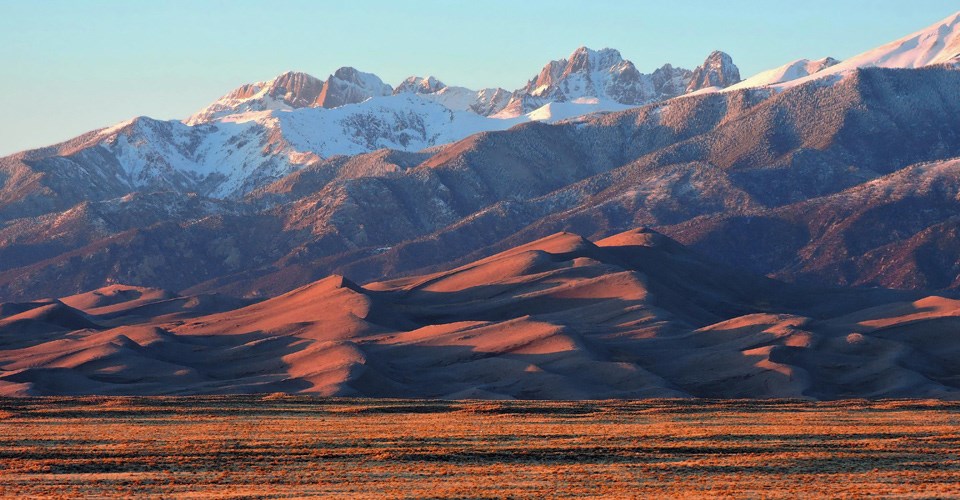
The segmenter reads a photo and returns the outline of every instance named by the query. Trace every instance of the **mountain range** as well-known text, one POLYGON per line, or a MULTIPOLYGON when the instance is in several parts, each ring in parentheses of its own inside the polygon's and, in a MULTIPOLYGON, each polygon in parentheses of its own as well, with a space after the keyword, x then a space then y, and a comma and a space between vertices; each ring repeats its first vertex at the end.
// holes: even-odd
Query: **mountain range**
MULTIPOLYGON (((11 369, 22 356, 57 351, 49 343, 111 355, 117 345, 138 352, 160 341, 166 354, 142 354, 160 364, 210 335, 210 356, 230 356, 248 342, 278 347, 250 355, 270 367, 263 379, 229 382, 194 362, 132 392, 210 392, 304 390, 329 394, 508 397, 773 396, 831 397, 925 395, 952 398, 954 367, 908 340, 877 337, 863 325, 903 325, 921 317, 935 325, 952 325, 952 298, 960 287, 960 12, 916 33, 843 61, 827 58, 795 60, 743 80, 730 55, 715 51, 694 71, 666 65, 646 75, 613 49, 580 49, 548 64, 518 90, 450 87, 435 77, 409 77, 393 88, 376 76, 345 66, 324 79, 294 72, 237 88, 182 122, 139 117, 56 145, 0 158, 0 333, 9 334, 7 393, 60 393, 58 377, 82 374, 82 391, 124 392, 100 372, 51 360, 11 369), (513 358, 544 371, 526 380, 540 389, 469 383, 466 375, 427 369, 450 353, 483 352, 457 327, 510 331, 518 320, 517 339, 533 331, 577 359, 565 373, 497 347, 488 377, 513 358), (747 345, 779 353, 763 359, 735 350, 739 362, 716 370, 732 377, 690 382, 645 355, 656 344, 680 359, 702 360, 692 336, 719 329, 755 339, 760 331, 779 340, 747 345), (827 381, 829 349, 863 355, 866 350, 892 356, 883 370, 912 370, 909 385, 869 385, 864 377, 839 385, 827 381), (354 361, 302 377, 281 369, 282 359, 308 348, 303 328, 337 332, 337 354, 318 354, 317 367, 341 355, 354 361), (579 311, 581 299, 611 318, 653 308, 662 325, 650 330, 597 317, 560 314, 559 303, 579 311), (310 302, 353 315, 267 321, 310 302), (449 383, 430 390, 406 372, 428 372, 449 383), (421 287, 418 280, 448 282, 469 274, 466 288, 421 287), (560 382, 576 371, 597 369, 594 383, 560 382), (587 322, 611 327, 600 339, 582 337, 587 322), (420 336, 436 349, 402 347, 420 336), (30 341, 15 336, 26 329, 43 333, 30 341), (566 302, 566 286, 586 291, 566 302), (788 339, 801 329, 810 343, 788 339), (608 374, 626 385, 600 384, 608 374), (590 288, 592 279, 617 283, 590 288), (897 291, 837 287, 889 287, 897 291)), ((90 366, 114 366, 97 355, 90 366)), ((332 342, 324 333, 310 342, 332 342)))
POLYGON ((728 55, 715 52, 694 72, 666 65, 648 76, 640 73, 614 49, 594 51, 581 46, 567 59, 549 62, 524 88, 511 92, 496 88, 477 91, 446 85, 432 77, 410 77, 393 89, 377 76, 348 67, 340 68, 324 81, 304 73, 287 72, 270 81, 242 85, 182 122, 140 117, 90 133, 50 148, 24 152, 0 159, 0 171, 5 173, 0 217, 28 216, 71 207, 78 202, 117 198, 133 192, 170 191, 222 199, 238 199, 285 176, 326 159, 386 149, 417 151, 451 143, 478 132, 506 129, 527 121, 553 121, 598 111, 617 109, 658 101, 700 89, 693 77, 702 73, 704 82, 726 82, 739 74, 728 55))

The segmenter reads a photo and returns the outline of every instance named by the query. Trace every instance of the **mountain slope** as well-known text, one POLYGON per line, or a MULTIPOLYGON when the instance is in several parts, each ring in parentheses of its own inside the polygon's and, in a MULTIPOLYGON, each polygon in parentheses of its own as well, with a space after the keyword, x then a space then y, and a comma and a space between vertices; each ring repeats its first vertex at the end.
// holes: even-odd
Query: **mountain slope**
POLYGON ((829 71, 832 75, 856 68, 873 67, 898 68, 911 69, 939 65, 956 65, 960 60, 960 11, 924 29, 900 39, 850 58, 829 71))
MULTIPOLYGON (((418 238, 398 243, 379 241, 378 247, 392 247, 374 254, 360 250, 340 258, 314 261, 362 281, 381 275, 429 268, 438 264, 478 256, 564 229, 600 236, 638 225, 655 225, 692 243, 700 238, 678 223, 710 215, 744 221, 744 232, 735 240, 725 233, 729 245, 697 246, 713 257, 763 272, 774 272, 791 263, 788 259, 766 268, 768 246, 777 248, 778 255, 796 256, 796 244, 829 249, 834 241, 811 239, 809 233, 778 224, 760 224, 771 208, 810 201, 825 207, 825 222, 843 217, 849 208, 824 202, 824 197, 919 162, 960 154, 956 132, 960 126, 952 114, 960 97, 960 73, 929 69, 921 73, 902 73, 871 69, 842 86, 797 88, 756 105, 748 99, 751 93, 697 96, 641 111, 631 111, 565 127, 540 139, 527 128, 511 131, 512 144, 577 144, 580 163, 601 165, 604 171, 550 192, 514 194, 459 221, 418 238), (781 128, 795 131, 783 150, 784 136, 755 134, 756 130, 776 130, 781 128), (908 86, 918 89, 913 99, 904 99, 895 89, 908 86), (798 102, 820 101, 821 105, 793 114, 798 102)), ((552 157, 508 163, 495 156, 500 146, 491 146, 476 153, 474 168, 539 168, 547 172, 556 162, 552 157)), ((937 209, 942 199, 936 192, 918 191, 916 206, 925 210, 932 224, 950 212, 937 209)), ((806 276, 824 283, 848 282, 828 267, 806 276)), ((905 286, 893 278, 873 284, 905 286)), ((861 231, 868 233, 875 222, 864 221, 861 231)), ((460 185, 451 179, 445 185, 460 185)))
POLYGON ((709 248, 713 255, 733 256, 739 249, 741 238, 754 238, 762 231, 779 233, 775 244, 760 243, 753 254, 728 261, 764 273, 787 279, 832 283, 923 289, 956 288, 960 274, 955 258, 957 249, 950 239, 957 222, 960 194, 960 160, 953 159, 915 165, 833 195, 812 199, 767 211, 751 210, 735 215, 709 216, 685 222, 667 231, 695 248, 709 248))

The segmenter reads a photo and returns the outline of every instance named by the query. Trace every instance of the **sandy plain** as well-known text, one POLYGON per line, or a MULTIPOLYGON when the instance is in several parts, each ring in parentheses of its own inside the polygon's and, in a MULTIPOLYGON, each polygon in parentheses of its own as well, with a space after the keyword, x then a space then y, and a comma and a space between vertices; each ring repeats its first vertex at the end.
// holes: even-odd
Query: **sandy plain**
POLYGON ((533 497, 768 497, 853 496, 946 497, 960 494, 960 404, 930 401, 833 402, 664 400, 560 402, 385 400, 277 396, 25 398, 0 399, 0 495, 4 497, 246 497, 281 498, 317 496, 362 498, 533 497))

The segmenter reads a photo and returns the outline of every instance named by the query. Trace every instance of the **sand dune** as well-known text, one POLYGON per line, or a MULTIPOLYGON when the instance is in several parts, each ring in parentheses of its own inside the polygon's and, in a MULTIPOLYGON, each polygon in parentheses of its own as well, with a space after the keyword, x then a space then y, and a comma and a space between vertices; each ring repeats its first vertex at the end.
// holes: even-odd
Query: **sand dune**
POLYGON ((595 242, 563 232, 449 271, 360 286, 337 275, 257 303, 212 296, 182 297, 160 290, 117 285, 61 299, 0 306, 0 394, 162 394, 304 392, 326 395, 392 397, 572 399, 666 397, 767 398, 923 397, 956 399, 960 394, 960 301, 910 292, 803 288, 714 264, 661 234, 636 229, 595 242))
POLYGON ((32 303, 21 312, 15 310, 13 314, 0 319, 0 332, 9 333, 9 335, 4 335, 6 341, 15 341, 28 334, 53 333, 98 327, 86 313, 71 307, 58 300, 52 300, 32 303))
POLYGON ((165 290, 121 285, 110 285, 96 290, 67 297, 61 299, 62 302, 74 308, 79 309, 89 314, 104 315, 147 304, 161 301, 175 297, 175 295, 165 290))

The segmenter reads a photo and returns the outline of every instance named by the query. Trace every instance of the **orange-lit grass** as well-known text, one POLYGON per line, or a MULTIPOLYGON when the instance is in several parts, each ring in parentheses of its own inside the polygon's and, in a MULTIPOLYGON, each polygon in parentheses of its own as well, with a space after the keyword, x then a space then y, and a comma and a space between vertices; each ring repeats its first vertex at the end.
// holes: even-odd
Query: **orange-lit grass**
POLYGON ((0 407, 0 496, 129 496, 133 494, 209 496, 256 495, 382 497, 550 495, 735 495, 740 496, 857 495, 865 494, 940 496, 960 493, 960 405, 928 402, 833 403, 660 401, 557 403, 535 402, 469 402, 334 400, 293 397, 217 397, 213 398, 94 398, 2 399, 0 407))

